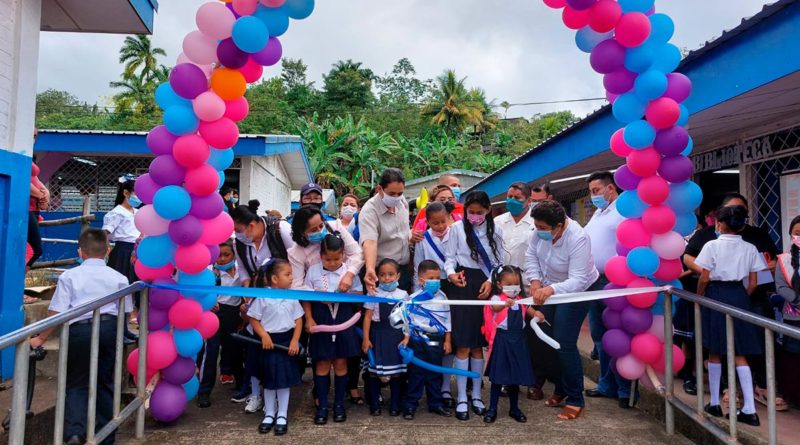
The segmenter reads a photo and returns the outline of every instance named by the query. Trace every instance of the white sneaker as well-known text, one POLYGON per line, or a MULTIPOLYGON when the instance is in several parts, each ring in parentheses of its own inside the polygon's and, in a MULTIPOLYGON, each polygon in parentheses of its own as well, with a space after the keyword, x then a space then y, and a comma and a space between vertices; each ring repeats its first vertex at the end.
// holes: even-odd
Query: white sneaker
POLYGON ((251 395, 247 400, 247 403, 245 409, 245 413, 251 414, 257 412, 263 408, 263 398, 259 396, 255 397, 251 395))

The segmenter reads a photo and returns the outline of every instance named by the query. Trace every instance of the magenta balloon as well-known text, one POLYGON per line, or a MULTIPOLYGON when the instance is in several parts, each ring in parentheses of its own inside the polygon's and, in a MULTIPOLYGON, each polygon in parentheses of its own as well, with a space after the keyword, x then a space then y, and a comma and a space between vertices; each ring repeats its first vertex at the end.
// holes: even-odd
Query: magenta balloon
POLYGON ((602 319, 604 326, 608 329, 620 329, 622 325, 621 320, 621 314, 617 311, 610 308, 606 308, 602 314, 602 319))
POLYGON ((607 39, 596 46, 592 51, 590 57, 590 62, 593 69, 597 72, 603 74, 609 74, 623 67, 625 59, 626 52, 625 48, 614 39, 607 39))
POLYGON ((623 165, 614 173, 615 182, 618 186, 624 190, 635 190, 642 178, 636 175, 630 171, 627 165, 623 165))
POLYGON ((213 193, 203 197, 199 196, 192 196, 192 205, 190 211, 191 215, 201 219, 211 219, 217 216, 221 212, 223 211, 224 201, 219 193, 213 193))
POLYGON ((689 134, 685 128, 678 126, 674 126, 670 128, 658 131, 653 146, 657 151, 666 156, 675 156, 679 154, 687 147, 689 140, 689 134))
POLYGON ((652 323, 652 312, 648 309, 641 309, 631 306, 629 306, 621 311, 621 319, 624 330, 633 335, 648 331, 652 323))
POLYGON ((620 329, 610 329, 602 336, 602 342, 603 350, 610 356, 616 358, 622 357, 630 353, 630 347, 631 337, 624 331, 620 329))
POLYGON ((227 38, 220 42, 217 48, 217 57, 222 65, 228 68, 237 69, 242 67, 249 61, 249 54, 242 51, 237 47, 232 38, 227 38))
POLYGON ((225 6, 232 12, 237 19, 241 16, 234 10, 232 2, 228 2, 230 3, 225 3, 225 6))
POLYGON ((188 215, 180 219, 170 222, 168 232, 171 240, 177 244, 183 246, 188 246, 197 242, 202 234, 202 226, 199 219, 191 215, 188 215))
POLYGON ((149 149, 157 156, 159 155, 172 154, 172 149, 174 144, 178 137, 167 130, 166 126, 160 125, 153 128, 148 134, 146 138, 146 143, 149 149))
POLYGON ((171 365, 161 371, 161 375, 164 381, 177 385, 181 385, 189 381, 194 376, 197 369, 196 366, 195 361, 190 358, 179 356, 171 365))
POLYGON ((617 242, 616 244, 616 248, 615 248, 617 255, 622 256, 627 256, 631 249, 617 242))
POLYGON ((630 305, 625 297, 615 297, 613 298, 609 298, 604 300, 605 305, 609 308, 618 312, 620 312, 630 305))
POLYGON ((182 386, 173 384, 166 381, 160 381, 150 397, 150 410, 152 417, 161 422, 168 423, 172 422, 178 419, 185 410, 187 403, 186 393, 182 386))
POLYGON ((160 309, 155 308, 151 305, 150 309, 148 313, 148 327, 150 331, 157 331, 162 329, 167 326, 169 322, 168 315, 168 311, 160 309))
MULTIPOLYGON (((171 307, 174 302, 181 298, 179 291, 164 289, 154 288, 150 290, 149 304, 152 308, 166 311, 171 307)), ((154 284, 159 284, 174 285, 177 283, 174 280, 166 278, 161 278, 154 280, 154 284)))
POLYGON ((213 245, 207 245, 207 247, 210 253, 212 263, 216 262, 220 254, 220 250, 219 245, 215 244, 213 245))
POLYGON ((671 156, 663 158, 659 167, 658 174, 671 183, 678 183, 683 182, 691 178, 693 173, 693 162, 686 156, 679 155, 677 156, 671 156))
POLYGON ((567 0, 567 4, 572 8, 576 10, 585 10, 591 8, 598 0, 567 0))
POLYGON ((619 95, 629 92, 633 87, 637 74, 630 71, 624 68, 621 68, 605 75, 603 80, 604 86, 608 93, 619 95))
POLYGON ((187 99, 193 99, 209 89, 208 83, 208 79, 202 69, 196 65, 191 63, 183 63, 175 66, 170 73, 169 79, 170 85, 175 93, 180 96, 187 99))
POLYGON ((152 162, 149 168, 150 177, 151 177, 153 181, 161 186, 176 185, 181 185, 183 182, 185 177, 186 171, 171 155, 162 155, 155 158, 152 162))
POLYGON ((667 75, 668 82, 668 86, 664 96, 672 99, 679 103, 683 102, 690 96, 692 88, 691 80, 686 76, 680 73, 671 73, 667 75))
POLYGON ((146 204, 152 204, 154 196, 160 187, 153 179, 150 174, 144 174, 136 179, 134 186, 134 191, 139 199, 146 204))
POLYGON ((274 37, 270 37, 266 46, 260 51, 251 55, 252 59, 259 64, 263 66, 271 66, 277 64, 280 60, 282 56, 282 45, 278 38, 274 37))

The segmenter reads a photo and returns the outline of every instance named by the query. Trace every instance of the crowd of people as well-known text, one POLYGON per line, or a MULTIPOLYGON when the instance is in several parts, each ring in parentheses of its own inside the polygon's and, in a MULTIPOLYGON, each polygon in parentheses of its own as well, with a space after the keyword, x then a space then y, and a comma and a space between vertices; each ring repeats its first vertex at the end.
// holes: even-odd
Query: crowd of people
MULTIPOLYGON (((615 208, 618 192, 612 173, 598 172, 588 177, 587 188, 596 211, 584 228, 572 218, 546 187, 516 181, 506 189, 505 212, 495 217, 489 195, 474 189, 462 195, 458 177, 445 175, 430 192, 430 204, 418 210, 406 199, 403 172, 390 167, 383 172, 373 194, 364 201, 355 195, 343 196, 336 217, 326 214, 320 185, 312 183, 301 188, 300 207, 288 220, 275 211, 259 212, 257 200, 240 206, 235 189, 221 189, 236 232, 223 245, 213 267, 218 285, 361 294, 402 301, 420 297, 442 300, 492 300, 490 306, 432 304, 427 315, 414 312, 436 331, 422 338, 392 327, 392 304, 359 304, 242 297, 222 291, 214 310, 220 321, 219 333, 208 340, 197 361, 201 383, 196 403, 203 409, 211 405, 210 395, 217 382, 236 388, 230 400, 245 404, 245 413, 264 412, 258 432, 287 433, 289 395, 310 363, 316 424, 347 421, 347 405, 365 405, 372 416, 381 416, 386 405, 389 415, 413 420, 424 393, 429 412, 466 421, 472 414, 491 424, 497 419, 499 397, 508 396, 510 417, 521 423, 527 420, 519 405, 520 394, 558 409, 557 419, 574 420, 585 410, 585 397, 614 398, 623 409, 639 398, 636 386, 618 375, 603 348, 602 300, 544 306, 551 296, 604 288, 608 283, 603 268, 616 253, 616 228, 624 219, 615 208), (601 371, 597 388, 586 389, 577 338, 587 317, 601 371), (438 373, 402 359, 409 352, 423 361, 453 370, 454 375, 438 373), (533 334, 531 319, 561 345, 557 351, 533 334), (319 329, 344 325, 361 311, 360 324, 342 329, 319 329), (516 300, 532 296, 535 305, 525 307, 516 300), (551 395, 543 393, 547 381, 555 386, 551 395), (255 343, 239 342, 238 335, 250 337, 255 343), (389 387, 385 406, 381 389, 389 387)), ((709 298, 772 318, 778 306, 785 322, 800 327, 800 259, 800 216, 791 222, 792 249, 781 256, 767 232, 747 224, 747 200, 731 193, 707 222, 698 217, 697 231, 686 239, 684 288, 709 298)), ((108 264, 131 281, 137 233, 132 219, 138 203, 130 181, 121 185, 116 208, 106 216, 103 231, 81 235, 80 254, 86 261, 70 275, 89 274, 79 271, 105 255, 105 250, 95 246, 100 238, 117 242, 108 264)), ((743 322, 736 322, 736 363, 743 398, 738 421, 758 425, 755 402, 767 403, 762 332, 743 322)), ((724 315, 704 310, 703 329, 711 392, 708 414, 721 417, 727 394, 721 370, 726 353, 724 315)), ((680 300, 675 314, 676 342, 684 347, 688 361, 680 373, 686 393, 696 394, 693 359, 693 307, 680 300)), ((798 386, 789 369, 800 362, 799 342, 785 338, 778 372, 783 394, 797 402, 798 386)), ((83 297, 69 294, 63 276, 51 311, 64 310, 64 299, 83 297)), ((68 378, 67 409, 80 402, 79 382, 71 386, 68 378)), ((780 396, 778 410, 789 406, 780 396)))

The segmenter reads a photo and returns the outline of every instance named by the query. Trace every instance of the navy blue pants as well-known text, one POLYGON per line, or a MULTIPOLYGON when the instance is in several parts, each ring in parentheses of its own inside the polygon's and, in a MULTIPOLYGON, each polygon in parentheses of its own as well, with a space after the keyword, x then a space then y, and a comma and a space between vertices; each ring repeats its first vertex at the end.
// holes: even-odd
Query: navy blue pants
MULTIPOLYGON (((413 364, 408 364, 408 374, 407 389, 403 404, 406 410, 416 411, 424 391, 427 397, 428 409, 430 410, 442 407, 442 395, 441 390, 443 374, 430 371, 419 367, 413 364)), ((431 337, 431 340, 440 342, 438 346, 430 346, 422 342, 415 341, 409 342, 409 346, 414 352, 414 356, 424 361, 436 365, 441 366, 443 353, 442 345, 443 337, 431 337)))
POLYGON ((200 352, 197 363, 200 370, 201 383, 198 393, 203 394, 209 394, 214 387, 217 374, 217 362, 219 357, 220 373, 225 374, 231 374, 235 376, 237 386, 242 385, 243 373, 243 350, 240 343, 232 338, 230 334, 235 333, 241 320, 239 307, 221 304, 216 314, 220 323, 217 333, 206 341, 204 347, 200 352))
POLYGON ((555 319, 551 321, 553 328, 554 338, 561 346, 558 352, 561 374, 561 378, 555 382, 555 394, 566 396, 566 403, 571 406, 581 407, 585 405, 583 393, 584 388, 583 369, 577 343, 582 325, 587 316, 591 302, 579 302, 560 304, 556 305, 555 314, 555 319))

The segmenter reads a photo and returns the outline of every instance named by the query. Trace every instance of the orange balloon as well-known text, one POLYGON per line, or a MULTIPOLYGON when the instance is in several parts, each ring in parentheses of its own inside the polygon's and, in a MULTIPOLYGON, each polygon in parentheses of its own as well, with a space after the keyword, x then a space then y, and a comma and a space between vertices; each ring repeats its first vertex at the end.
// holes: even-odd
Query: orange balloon
POLYGON ((227 68, 218 68, 213 73, 211 77, 211 89, 221 98, 230 101, 238 99, 245 94, 247 84, 245 78, 238 70, 227 68))

